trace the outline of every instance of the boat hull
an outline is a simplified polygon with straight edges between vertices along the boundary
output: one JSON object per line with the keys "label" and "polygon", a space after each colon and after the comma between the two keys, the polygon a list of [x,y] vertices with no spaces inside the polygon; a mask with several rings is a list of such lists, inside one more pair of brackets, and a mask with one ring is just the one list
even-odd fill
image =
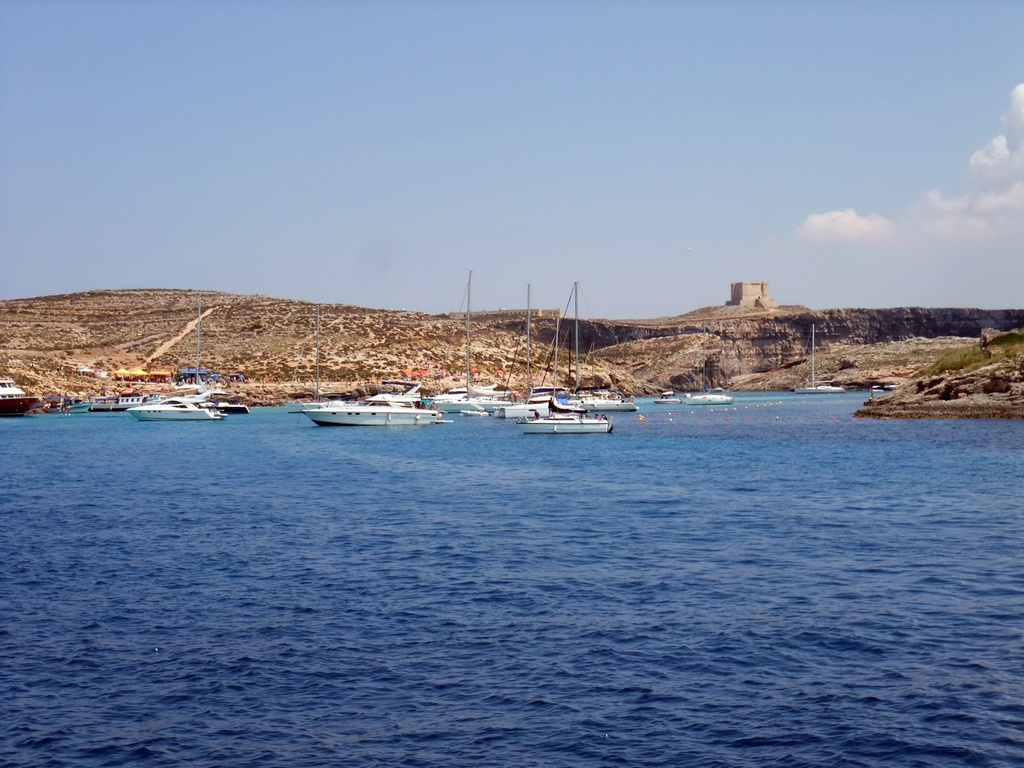
{"label": "boat hull", "polygon": [[589,412],[633,412],[639,410],[639,406],[635,402],[629,401],[582,400],[571,404],[585,409]]}
{"label": "boat hull", "polygon": [[836,386],[826,385],[818,385],[820,386],[808,387],[802,387],[794,388],[793,392],[797,394],[842,394],[848,392],[845,388]]}
{"label": "boat hull", "polygon": [[6,397],[0,400],[0,417],[24,416],[28,410],[41,405],[41,400],[37,398],[27,396],[25,397]]}
{"label": "boat hull", "polygon": [[730,395],[687,395],[683,402],[688,405],[726,405],[733,404],[734,400],[734,396]]}
{"label": "boat hull", "polygon": [[602,419],[576,419],[540,418],[542,419],[520,420],[516,422],[523,434],[605,434],[612,432],[612,422]]}
{"label": "boat hull", "polygon": [[320,426],[420,426],[439,423],[440,412],[434,410],[403,408],[390,409],[386,408],[360,408],[356,407],[338,408],[325,408],[324,407],[300,411],[316,424]]}

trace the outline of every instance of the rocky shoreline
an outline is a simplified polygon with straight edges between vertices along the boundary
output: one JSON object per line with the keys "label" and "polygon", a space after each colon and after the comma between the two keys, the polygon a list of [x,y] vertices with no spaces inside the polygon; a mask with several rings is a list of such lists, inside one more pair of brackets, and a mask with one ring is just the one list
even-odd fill
{"label": "rocky shoreline", "polygon": [[986,330],[977,345],[965,347],[940,359],[920,376],[903,384],[891,393],[868,400],[856,415],[884,419],[907,418],[1024,418],[1024,332],[1001,333]]}

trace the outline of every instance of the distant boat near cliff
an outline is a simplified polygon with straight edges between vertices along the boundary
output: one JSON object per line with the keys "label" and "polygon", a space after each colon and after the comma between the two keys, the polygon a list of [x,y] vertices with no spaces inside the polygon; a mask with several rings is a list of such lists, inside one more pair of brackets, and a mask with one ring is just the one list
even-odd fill
{"label": "distant boat near cliff", "polygon": [[14,380],[9,378],[2,378],[0,382],[0,416],[22,416],[33,408],[41,405],[42,401],[38,398],[30,396],[17,386]]}
{"label": "distant boat near cliff", "polygon": [[811,324],[811,377],[809,386],[793,388],[793,392],[799,394],[841,394],[847,391],[844,387],[832,384],[831,382],[820,382],[816,381],[815,370],[815,325]]}

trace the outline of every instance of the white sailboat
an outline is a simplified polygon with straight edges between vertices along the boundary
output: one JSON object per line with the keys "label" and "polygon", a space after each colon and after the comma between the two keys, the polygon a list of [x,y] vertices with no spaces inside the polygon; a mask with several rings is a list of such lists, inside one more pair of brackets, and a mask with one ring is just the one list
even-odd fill
{"label": "white sailboat", "polygon": [[793,389],[793,393],[804,394],[839,394],[847,392],[844,387],[825,382],[820,383],[816,381],[815,368],[815,325],[811,324],[811,375],[809,387],[798,387]]}
{"label": "white sailboat", "polygon": [[613,423],[605,416],[598,415],[588,416],[583,409],[570,406],[562,406],[550,397],[546,414],[534,409],[532,418],[519,418],[516,422],[523,434],[583,434],[612,433]]}
{"label": "white sailboat", "polygon": [[[559,404],[549,393],[546,408],[546,413],[542,412],[541,404],[531,398],[527,403],[530,416],[518,418],[516,422],[523,434],[577,434],[610,433],[614,426],[607,417],[595,414],[592,418],[587,416],[587,410],[596,410],[582,405],[579,399],[566,405]],[[577,302],[575,339],[576,361],[576,375],[575,384],[578,391],[580,381],[578,348],[579,342],[578,319],[578,284],[573,284]]]}
{"label": "white sailboat", "polygon": [[728,405],[734,403],[734,395],[728,393],[712,392],[707,389],[707,355],[705,345],[705,330],[702,325],[702,339],[701,343],[702,355],[701,380],[701,393],[695,394],[691,393],[685,394],[683,402],[688,406],[709,405]]}
{"label": "white sailboat", "polygon": [[574,395],[569,402],[590,412],[632,412],[640,409],[632,398],[619,391],[608,388],[592,388],[585,391],[581,389],[579,342],[579,324],[578,283],[574,283],[573,289],[574,303],[574,345],[575,367]]}
{"label": "white sailboat", "polygon": [[465,411],[477,411],[481,409],[490,413],[512,402],[512,393],[507,390],[499,389],[497,384],[481,387],[473,387],[471,381],[471,290],[472,272],[470,272],[467,284],[466,299],[466,320],[465,387],[452,388],[445,393],[430,399],[430,407],[445,413],[461,413]]}

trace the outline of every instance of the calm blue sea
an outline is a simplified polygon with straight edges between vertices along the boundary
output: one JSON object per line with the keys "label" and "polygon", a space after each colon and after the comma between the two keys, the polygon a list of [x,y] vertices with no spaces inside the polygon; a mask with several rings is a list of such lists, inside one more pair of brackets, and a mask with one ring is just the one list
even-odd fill
{"label": "calm blue sea", "polygon": [[1024,766],[1024,421],[877,421],[852,418],[863,396],[742,395],[733,410],[644,405],[642,415],[619,414],[612,435],[521,435],[511,421],[454,417],[453,423],[421,428],[324,428],[284,409],[266,409],[218,423],[140,424],[122,413],[0,419],[4,474],[0,499],[0,766],[568,767],[623,766]]}

